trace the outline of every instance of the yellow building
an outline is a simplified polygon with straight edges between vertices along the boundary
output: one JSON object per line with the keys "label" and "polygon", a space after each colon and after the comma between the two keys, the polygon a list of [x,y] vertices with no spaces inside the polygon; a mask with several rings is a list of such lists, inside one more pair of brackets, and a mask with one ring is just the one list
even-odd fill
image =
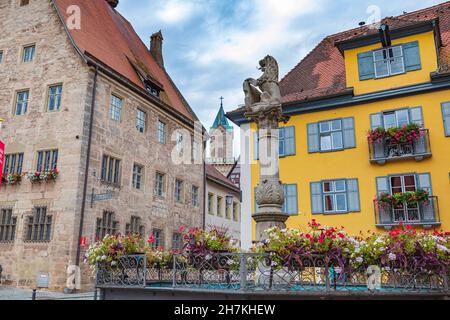
{"label": "yellow building", "polygon": [[[280,177],[285,186],[286,198],[284,210],[290,216],[287,222],[288,227],[306,227],[308,221],[315,219],[326,225],[343,226],[351,233],[388,230],[404,221],[421,229],[450,228],[450,1],[437,6],[395,17],[383,19],[379,26],[364,26],[327,37],[291,71],[282,80],[283,112],[291,117],[288,123],[280,125]],[[247,121],[241,108],[226,114],[230,119],[241,127],[241,186],[243,194],[242,215],[242,235],[251,234],[251,213],[255,213],[254,190],[259,180],[256,141],[256,125]],[[420,126],[422,135],[411,143],[396,143],[386,140],[369,145],[367,131],[379,128],[401,128],[410,124]],[[415,193],[422,190],[429,194],[429,201],[405,202],[392,205],[375,202],[375,198],[387,195]],[[252,238],[241,239],[245,248],[250,245]]]}

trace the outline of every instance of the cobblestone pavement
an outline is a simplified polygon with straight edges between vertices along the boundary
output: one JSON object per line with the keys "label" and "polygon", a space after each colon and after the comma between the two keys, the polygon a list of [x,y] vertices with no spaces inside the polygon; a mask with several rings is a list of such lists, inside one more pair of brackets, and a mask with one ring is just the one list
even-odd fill
{"label": "cobblestone pavement", "polygon": [[[37,290],[36,295],[36,300],[94,300],[94,292],[81,293],[71,294],[66,294],[59,292],[53,292]],[[4,286],[0,286],[0,300],[32,300],[32,289],[21,289],[12,287]]]}

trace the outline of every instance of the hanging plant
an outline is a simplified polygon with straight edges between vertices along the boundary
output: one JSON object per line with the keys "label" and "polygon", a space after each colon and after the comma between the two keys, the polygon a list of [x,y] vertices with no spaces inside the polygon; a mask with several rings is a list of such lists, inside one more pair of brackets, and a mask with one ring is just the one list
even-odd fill
{"label": "hanging plant", "polygon": [[400,144],[407,143],[411,143],[416,142],[425,135],[425,130],[420,126],[413,123],[408,125],[401,127],[385,129],[380,127],[369,131],[367,136],[369,144],[380,143]]}
{"label": "hanging plant", "polygon": [[2,175],[2,181],[3,183],[12,185],[20,183],[20,182],[22,179],[22,175],[17,173],[11,173],[6,175]]}

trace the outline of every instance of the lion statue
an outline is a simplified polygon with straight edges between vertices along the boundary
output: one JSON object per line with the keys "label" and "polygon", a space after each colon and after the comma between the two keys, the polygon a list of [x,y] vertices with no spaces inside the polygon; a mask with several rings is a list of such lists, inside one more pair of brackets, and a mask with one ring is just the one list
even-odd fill
{"label": "lion statue", "polygon": [[244,81],[243,87],[245,95],[245,105],[247,110],[251,110],[254,105],[260,103],[271,105],[277,105],[281,104],[281,95],[278,81],[279,73],[278,63],[272,56],[268,55],[259,62],[260,68],[259,68],[264,74],[257,80],[250,78]]}

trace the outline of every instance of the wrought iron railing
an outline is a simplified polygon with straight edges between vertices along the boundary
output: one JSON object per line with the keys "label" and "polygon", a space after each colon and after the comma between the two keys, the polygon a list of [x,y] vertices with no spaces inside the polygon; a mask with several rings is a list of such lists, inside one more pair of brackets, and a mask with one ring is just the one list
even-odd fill
{"label": "wrought iron railing", "polygon": [[370,161],[373,162],[383,164],[388,161],[404,159],[415,159],[419,161],[432,155],[430,142],[429,131],[428,129],[423,129],[423,136],[420,137],[418,141],[413,142],[399,143],[391,143],[388,141],[383,141],[379,143],[369,143],[369,153]]}
{"label": "wrought iron railing", "polygon": [[439,225],[440,221],[438,201],[438,197],[434,196],[431,196],[428,201],[422,201],[416,204],[411,204],[405,203],[395,206],[382,203],[376,200],[374,202],[376,225],[383,227],[390,227],[403,223],[413,225],[419,225],[428,226]]}
{"label": "wrought iron railing", "polygon": [[159,287],[198,290],[227,290],[249,292],[270,292],[279,291],[303,293],[364,292],[376,291],[385,292],[449,292],[448,283],[449,271],[436,273],[410,268],[399,267],[393,264],[389,267],[379,268],[351,268],[348,263],[342,267],[337,263],[322,255],[299,255],[287,262],[282,262],[276,254],[234,253],[218,253],[214,254],[191,256],[174,256],[172,268],[147,268],[145,255],[124,256],[112,267],[108,264],[99,264],[97,269],[97,287]]}

